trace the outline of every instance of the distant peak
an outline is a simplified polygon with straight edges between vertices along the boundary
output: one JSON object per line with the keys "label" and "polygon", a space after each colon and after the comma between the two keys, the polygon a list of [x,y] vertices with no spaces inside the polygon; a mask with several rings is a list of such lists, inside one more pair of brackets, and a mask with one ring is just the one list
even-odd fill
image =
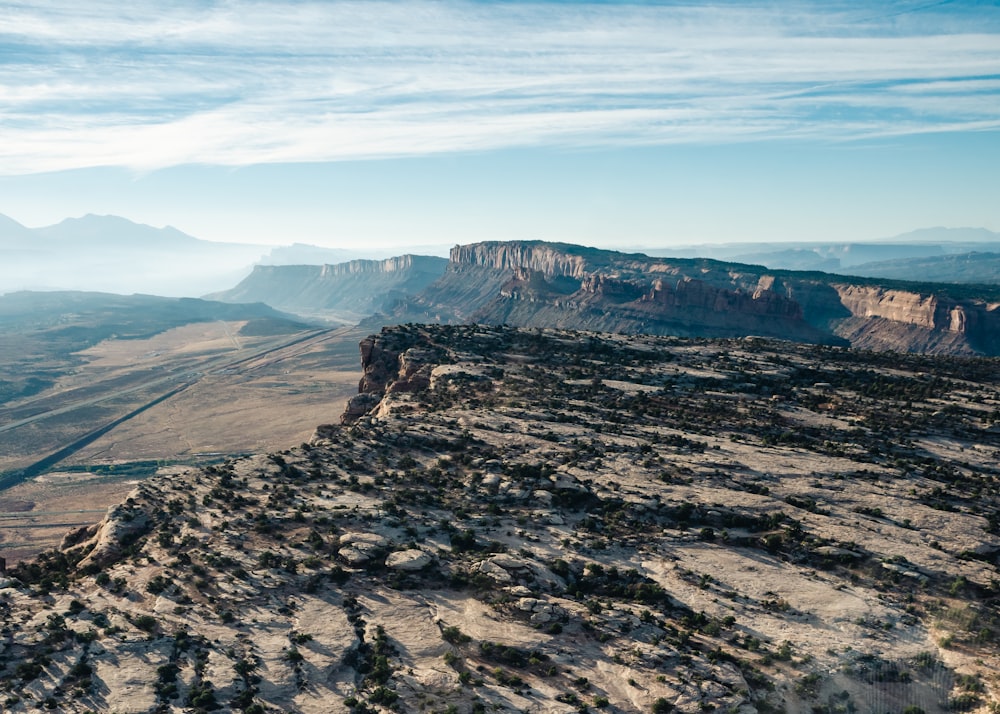
{"label": "distant peak", "polygon": [[171,226],[159,228],[146,224],[138,223],[124,217],[113,215],[99,215],[90,213],[78,218],[68,218],[55,225],[39,229],[43,234],[60,240],[73,241],[96,241],[119,244],[178,242],[193,243],[197,239]]}
{"label": "distant peak", "polygon": [[30,229],[17,221],[4,214],[0,214],[0,227],[18,229],[16,230],[30,231]]}

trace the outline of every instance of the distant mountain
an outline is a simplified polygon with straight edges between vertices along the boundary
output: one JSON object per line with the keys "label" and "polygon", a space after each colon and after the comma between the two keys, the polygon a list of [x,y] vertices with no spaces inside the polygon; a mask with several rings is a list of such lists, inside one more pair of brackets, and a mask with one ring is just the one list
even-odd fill
{"label": "distant mountain", "polygon": [[700,337],[769,336],[805,342],[849,345],[867,349],[954,354],[1000,354],[1000,288],[907,282],[800,271],[773,270],[760,266],[701,259],[668,259],[539,241],[483,242],[454,248],[443,276],[418,294],[400,303],[389,318],[393,322],[464,322]]}
{"label": "distant mountain", "polygon": [[981,228],[943,228],[937,227],[917,230],[875,241],[815,242],[773,242],[714,244],[662,249],[650,249],[646,251],[649,255],[665,257],[688,258],[700,257],[762,265],[772,269],[843,271],[866,263],[982,251],[1000,252],[1000,234]]}
{"label": "distant mountain", "polygon": [[334,265],[256,266],[251,274],[233,289],[208,295],[208,298],[230,302],[262,302],[279,309],[302,315],[349,322],[355,322],[374,313],[391,310],[400,300],[420,292],[442,275],[448,262],[445,258],[405,255],[380,261],[358,260]]}
{"label": "distant mountain", "polygon": [[263,246],[202,241],[171,227],[156,228],[113,216],[87,216],[69,219],[50,227],[30,229],[5,216],[0,216],[0,294],[20,290],[77,290],[128,293],[138,292],[177,296],[199,295],[236,282],[248,273],[252,265],[268,248]]}
{"label": "distant mountain", "polygon": [[0,251],[23,250],[36,250],[38,237],[33,231],[4,215],[0,214]]}
{"label": "distant mountain", "polygon": [[863,276],[951,283],[971,283],[1000,284],[1000,253],[971,252],[958,254],[874,262],[855,266],[849,270],[850,274]]}
{"label": "distant mountain", "polygon": [[261,265],[333,265],[358,260],[383,260],[404,254],[446,257],[451,245],[434,244],[426,245],[408,245],[404,248],[373,248],[353,249],[329,248],[308,244],[294,243],[290,245],[274,247],[257,262]]}
{"label": "distant mountain", "polygon": [[36,229],[34,233],[64,245],[74,243],[86,243],[86,247],[91,250],[106,249],[126,250],[144,247],[166,250],[200,247],[206,241],[201,241],[170,226],[158,229],[148,225],[135,223],[124,218],[109,215],[103,216],[89,214],[80,218],[68,218],[53,226]]}
{"label": "distant mountain", "polygon": [[955,228],[939,227],[933,227],[914,230],[885,239],[890,242],[929,242],[952,243],[1000,243],[1000,234],[981,227],[959,227]]}
{"label": "distant mountain", "polygon": [[944,246],[936,244],[843,243],[845,244],[821,244],[808,249],[804,248],[771,252],[738,254],[728,259],[740,262],[762,264],[774,269],[813,270],[835,271],[844,270],[852,266],[874,261],[940,255],[947,252]]}

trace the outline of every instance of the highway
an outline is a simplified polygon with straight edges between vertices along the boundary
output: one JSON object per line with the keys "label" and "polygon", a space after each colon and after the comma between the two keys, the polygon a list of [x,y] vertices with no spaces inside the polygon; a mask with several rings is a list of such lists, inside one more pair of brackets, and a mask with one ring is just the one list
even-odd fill
{"label": "highway", "polygon": [[259,347],[248,353],[241,346],[238,357],[229,354],[208,358],[203,362],[179,371],[123,389],[119,389],[90,398],[79,400],[67,405],[46,411],[21,419],[0,424],[0,434],[19,427],[133,393],[150,390],[163,385],[185,382],[189,385],[205,374],[226,369],[232,369],[247,362],[322,336],[327,340],[346,333],[354,328],[331,328],[321,330],[314,330]]}
{"label": "highway", "polygon": [[[275,341],[251,350],[242,347],[237,355],[231,353],[206,359],[200,363],[140,384],[79,401],[25,418],[0,425],[0,432],[6,432],[28,424],[71,412],[81,408],[136,392],[154,390],[158,387],[169,387],[152,398],[134,407],[127,413],[75,439],[71,442],[24,468],[0,475],[0,492],[33,478],[106,434],[121,424],[192,386],[206,375],[226,370],[251,369],[300,354],[311,345],[342,337],[357,328],[342,327],[308,331]],[[290,355],[277,354],[286,350],[293,350]],[[263,363],[255,365],[251,363],[264,359]]]}

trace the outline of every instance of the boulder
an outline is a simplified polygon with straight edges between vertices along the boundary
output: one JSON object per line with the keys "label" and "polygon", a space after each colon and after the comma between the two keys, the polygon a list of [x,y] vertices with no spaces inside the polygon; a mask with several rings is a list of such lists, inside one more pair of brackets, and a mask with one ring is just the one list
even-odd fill
{"label": "boulder", "polygon": [[389,554],[385,561],[386,567],[396,570],[409,571],[416,571],[422,569],[431,563],[432,559],[430,554],[419,549],[408,549],[401,551],[397,551]]}

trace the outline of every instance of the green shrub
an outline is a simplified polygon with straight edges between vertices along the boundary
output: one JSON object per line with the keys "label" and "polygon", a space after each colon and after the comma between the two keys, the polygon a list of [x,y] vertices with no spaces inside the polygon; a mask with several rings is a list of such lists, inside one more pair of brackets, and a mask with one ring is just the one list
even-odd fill
{"label": "green shrub", "polygon": [[136,617],[133,624],[139,629],[150,633],[156,630],[158,623],[157,619],[155,617],[148,615],[141,615]]}

